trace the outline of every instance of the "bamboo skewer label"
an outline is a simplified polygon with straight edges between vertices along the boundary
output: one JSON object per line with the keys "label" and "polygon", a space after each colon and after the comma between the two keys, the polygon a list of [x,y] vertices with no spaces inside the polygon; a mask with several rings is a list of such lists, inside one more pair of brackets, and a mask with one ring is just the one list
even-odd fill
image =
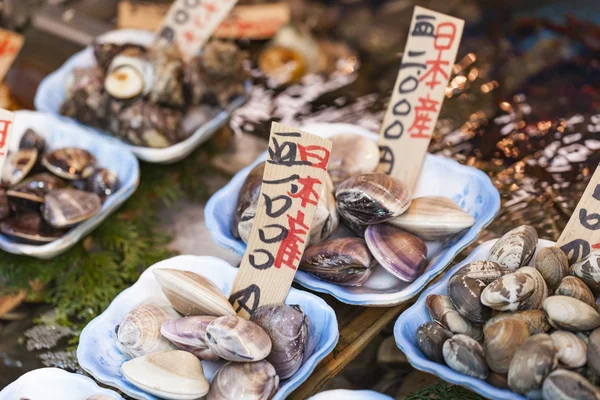
{"label": "bamboo skewer label", "polygon": [[445,91],[453,68],[463,31],[464,21],[416,5],[414,12],[400,68],[389,105],[386,112],[380,134],[380,162],[378,170],[401,180],[412,189],[417,181],[445,95]]}
{"label": "bamboo skewer label", "polygon": [[0,29],[0,81],[2,81],[6,75],[17,56],[24,42],[24,37],[17,33],[8,30]]}
{"label": "bamboo skewer label", "polygon": [[8,140],[12,130],[15,114],[12,112],[2,109],[0,109],[0,176],[1,178],[4,165],[7,157],[8,151]]}
{"label": "bamboo skewer label", "polygon": [[600,167],[597,167],[576,208],[556,244],[568,255],[570,265],[588,256],[592,251],[600,249]]}
{"label": "bamboo skewer label", "polygon": [[247,248],[243,258],[229,299],[240,316],[248,318],[260,305],[284,302],[290,288],[309,237],[312,222],[324,183],[332,145],[331,141],[276,123],[272,123],[268,154],[256,214]]}

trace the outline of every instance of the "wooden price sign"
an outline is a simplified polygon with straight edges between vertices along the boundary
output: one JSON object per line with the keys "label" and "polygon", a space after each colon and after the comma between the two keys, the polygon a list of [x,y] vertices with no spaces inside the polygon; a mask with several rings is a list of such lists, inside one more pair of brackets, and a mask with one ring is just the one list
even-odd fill
{"label": "wooden price sign", "polygon": [[24,42],[24,37],[17,33],[2,29],[0,29],[0,81],[3,80],[18,54]]}
{"label": "wooden price sign", "polygon": [[559,239],[557,245],[568,255],[570,265],[588,256],[591,251],[600,249],[600,167],[597,167],[576,208],[568,222]]}
{"label": "wooden price sign", "polygon": [[306,245],[323,184],[331,150],[332,143],[328,140],[276,123],[272,123],[268,154],[256,214],[249,241],[229,299],[240,316],[248,318],[261,305],[283,302],[290,288]]}
{"label": "wooden price sign", "polygon": [[6,159],[8,151],[8,139],[12,131],[12,126],[14,121],[15,113],[2,109],[0,109],[0,176],[1,178],[3,169]]}
{"label": "wooden price sign", "polygon": [[402,181],[412,189],[415,185],[434,130],[457,53],[463,31],[464,21],[416,5],[414,12],[400,68],[389,105],[386,112],[380,134],[380,158],[379,171],[394,176]]}
{"label": "wooden price sign", "polygon": [[291,18],[291,13],[289,4],[285,3],[274,3],[272,4],[242,5],[236,6],[233,10],[221,24],[214,33],[214,37],[230,39],[246,38],[255,40],[272,38],[281,27],[289,22]]}

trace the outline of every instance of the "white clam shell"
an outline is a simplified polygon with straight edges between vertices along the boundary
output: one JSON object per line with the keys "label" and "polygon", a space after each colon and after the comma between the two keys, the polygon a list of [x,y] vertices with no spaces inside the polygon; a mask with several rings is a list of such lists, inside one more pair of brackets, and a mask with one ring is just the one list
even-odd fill
{"label": "white clam shell", "polygon": [[596,250],[591,253],[588,257],[576,263],[571,266],[571,273],[582,280],[592,291],[596,296],[600,295],[600,251]]}
{"label": "white clam shell", "polygon": [[514,273],[506,275],[496,280],[487,286],[481,294],[481,303],[496,310],[503,311],[515,311],[523,308],[526,300],[533,294],[536,286],[534,279],[527,275],[518,271]]}
{"label": "white clam shell", "polygon": [[496,262],[506,267],[514,270],[527,264],[532,257],[535,251],[537,245],[538,239],[537,231],[532,227],[527,225],[523,225],[512,230],[501,237],[494,245],[490,251],[488,260]]}
{"label": "white clam shell", "polygon": [[587,345],[583,340],[573,333],[565,331],[555,331],[550,335],[557,350],[558,361],[570,368],[576,368],[584,366],[587,362]]}
{"label": "white clam shell", "polygon": [[465,318],[457,311],[454,305],[448,296],[432,294],[427,297],[426,304],[432,319],[444,326],[447,329],[453,333],[458,334],[464,334],[473,338],[478,341],[483,340],[483,333],[481,327]]}
{"label": "white clam shell", "polygon": [[575,332],[586,331],[592,330],[600,326],[600,314],[593,308],[587,304],[577,299],[566,296],[551,296],[546,299],[543,304],[543,310],[547,313],[550,324],[557,329],[562,329]]}
{"label": "white clam shell", "polygon": [[257,361],[265,358],[270,354],[272,346],[271,340],[265,331],[259,326],[252,322],[236,316],[227,316],[218,318],[209,324],[206,329],[206,341],[210,349],[221,358],[230,361],[244,362],[249,361]]}
{"label": "white clam shell", "polygon": [[328,169],[335,185],[354,175],[374,172],[379,162],[380,152],[376,142],[365,136],[354,133],[341,133],[330,137],[332,144],[332,149],[328,165]]}
{"label": "white clam shell", "polygon": [[481,379],[485,379],[489,372],[488,368],[485,361],[483,348],[480,343],[468,336],[459,334],[445,341],[443,348],[443,353],[444,359],[447,365],[454,370],[460,373]]}
{"label": "white clam shell", "polygon": [[213,380],[206,400],[228,400],[232,399],[251,400],[269,400],[277,390],[279,385],[279,378],[273,366],[265,360],[255,362],[237,363],[231,362],[226,364],[218,371]]}

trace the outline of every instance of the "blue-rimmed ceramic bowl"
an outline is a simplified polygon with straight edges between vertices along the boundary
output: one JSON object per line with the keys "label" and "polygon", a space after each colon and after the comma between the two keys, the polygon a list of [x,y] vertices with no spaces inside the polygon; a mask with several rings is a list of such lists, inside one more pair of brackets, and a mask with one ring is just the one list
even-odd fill
{"label": "blue-rimmed ceramic bowl", "polygon": [[[426,297],[431,294],[440,294],[447,295],[448,282],[455,272],[463,266],[470,262],[488,259],[489,252],[496,240],[491,240],[479,246],[462,262],[450,269],[440,281],[423,292],[415,304],[401,314],[394,326],[394,334],[397,346],[402,350],[413,367],[439,377],[448,382],[463,386],[487,398],[497,400],[525,400],[525,397],[511,391],[497,388],[482,380],[461,374],[444,365],[431,361],[421,352],[416,343],[416,330],[423,324],[432,320],[426,307]],[[533,264],[539,250],[555,244],[554,242],[546,240],[539,240],[535,255],[529,265]]]}
{"label": "blue-rimmed ceramic bowl", "polygon": [[[401,303],[413,297],[448,266],[457,254],[475,240],[481,230],[491,222],[498,212],[500,205],[499,193],[485,174],[475,168],[464,166],[453,160],[428,154],[425,160],[413,197],[432,195],[449,197],[461,207],[475,218],[475,224],[466,232],[446,243],[434,242],[427,242],[429,261],[426,270],[418,279],[411,283],[401,282],[379,266],[366,283],[360,287],[349,287],[339,286],[319,279],[302,271],[297,272],[295,280],[303,286],[315,291],[330,294],[345,303],[366,306],[389,306]],[[234,213],[240,188],[252,168],[266,159],[266,152],[255,163],[236,174],[229,183],[210,198],[205,210],[206,223],[216,243],[241,255],[245,252],[246,246],[244,242],[233,237],[230,228],[230,222]],[[304,131],[325,137],[344,132],[353,132],[377,140],[378,136],[360,127],[346,124],[312,124],[302,127]]]}
{"label": "blue-rimmed ceramic bowl", "polygon": [[309,398],[309,400],[393,400],[392,398],[383,394],[374,391],[366,390],[349,390],[339,389],[337,390],[333,390],[321,392]]}
{"label": "blue-rimmed ceramic bowl", "polygon": [[0,392],[0,400],[17,400],[21,399],[36,400],[86,400],[88,397],[101,394],[117,400],[123,400],[122,396],[111,390],[101,388],[91,379],[83,375],[71,373],[65,371],[57,368],[42,368],[26,373],[9,385]]}
{"label": "blue-rimmed ceramic bowl", "polygon": [[[206,277],[215,283],[228,296],[238,270],[221,259],[205,256],[179,256],[158,263],[147,269],[133,286],[125,290],[114,299],[106,311],[86,326],[81,334],[77,355],[80,366],[100,382],[117,388],[124,393],[136,399],[155,400],[153,396],[142,391],[126,381],[120,371],[120,366],[129,359],[119,351],[115,344],[115,328],[132,309],[152,298],[168,304],[167,300],[155,279],[152,270],[159,268],[168,268],[191,271]],[[318,363],[334,349],[339,337],[337,321],[333,309],[320,298],[312,294],[291,288],[285,302],[289,304],[299,304],[311,321],[311,329],[308,350],[309,357],[292,377],[281,382],[278,390],[273,399],[280,400],[284,399],[308,378]],[[211,381],[216,371],[223,363],[219,363],[202,361],[206,377]]]}
{"label": "blue-rimmed ceramic bowl", "polygon": [[9,150],[14,151],[18,149],[20,140],[25,131],[30,127],[46,140],[49,150],[67,147],[75,147],[85,149],[92,153],[95,157],[99,166],[108,168],[117,174],[120,182],[120,188],[106,200],[97,214],[68,231],[63,237],[50,243],[42,245],[34,245],[18,243],[0,234],[0,248],[10,253],[26,255],[45,259],[54,257],[66,251],[73,246],[82,238],[92,231],[134,193],[139,183],[139,163],[133,154],[125,148],[108,140],[101,135],[96,134],[67,119],[44,113],[27,111],[17,111],[12,133],[9,139]]}
{"label": "blue-rimmed ceramic bowl", "polygon": [[[221,110],[210,120],[195,130],[188,139],[168,147],[160,149],[140,146],[133,146],[105,133],[106,137],[118,144],[127,148],[139,158],[145,161],[155,163],[171,163],[183,159],[201,144],[210,138],[228,119],[233,111],[245,103],[247,96],[243,96],[231,102],[226,110]],[[57,70],[46,77],[39,85],[34,102],[37,110],[58,115],[60,114],[60,108],[66,97],[65,90],[67,79],[74,69],[95,66],[96,62],[91,45],[75,54]],[[100,42],[123,43],[132,43],[148,47],[153,42],[154,36],[152,32],[137,30],[123,30],[111,31],[95,39]],[[102,132],[94,128],[86,127],[96,132]],[[247,89],[250,90],[250,83],[247,83]]]}

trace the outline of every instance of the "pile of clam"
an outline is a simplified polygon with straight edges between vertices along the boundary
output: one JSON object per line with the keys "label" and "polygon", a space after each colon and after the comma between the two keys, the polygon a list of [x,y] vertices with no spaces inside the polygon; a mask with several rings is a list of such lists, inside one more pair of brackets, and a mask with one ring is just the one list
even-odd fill
{"label": "pile of clam", "polygon": [[[436,241],[445,240],[472,226],[475,219],[448,198],[433,196],[412,199],[409,188],[400,181],[384,174],[374,172],[379,162],[379,148],[373,140],[358,134],[344,133],[330,137],[333,144],[326,178],[311,228],[308,246],[300,263],[300,269],[326,281],[345,286],[360,286],[366,282],[378,263],[396,278],[406,282],[412,282],[422,274],[426,266],[427,252],[425,241]],[[254,221],[260,193],[265,162],[257,165],[249,174],[240,191],[231,227],[233,236],[248,242]],[[339,219],[350,229],[341,229]]]}
{"label": "pile of clam", "polygon": [[184,140],[199,126],[215,114],[210,105],[216,105],[225,108],[235,98],[245,93],[244,84],[247,78],[247,73],[244,67],[245,54],[233,43],[214,40],[206,45],[202,54],[186,63],[175,48],[155,49],[132,44],[96,43],[93,48],[97,63],[94,67],[74,69],[67,81],[66,98],[61,107],[61,113],[86,124],[108,132],[133,145],[157,148],[164,148]]}
{"label": "pile of clam", "polygon": [[433,322],[428,322],[419,327],[416,336],[418,346],[429,359],[441,363],[460,373],[485,380],[495,386],[508,389],[531,398],[557,399],[600,399],[600,389],[593,384],[600,382],[600,316],[594,297],[600,295],[600,253],[593,253],[587,258],[570,266],[567,257],[562,250],[554,246],[542,248],[532,262],[538,239],[536,230],[529,226],[522,226],[509,232],[495,243],[490,252],[488,260],[468,263],[453,275],[448,284],[448,295],[431,294],[427,297],[426,304]]}
{"label": "pile of clam", "polygon": [[49,151],[43,138],[29,128],[22,137],[17,151],[9,153],[3,171],[0,186],[0,233],[18,242],[34,244],[46,244],[58,239],[64,235],[68,229],[92,217],[101,209],[103,201],[117,190],[119,184],[117,175],[110,170],[98,166],[95,157],[86,150],[78,148],[61,148]]}
{"label": "pile of clam", "polygon": [[[165,304],[158,300],[153,300],[143,303],[130,312],[116,329],[117,346],[122,353],[132,358],[121,366],[122,375],[131,383],[142,390],[164,399],[196,399],[206,395],[209,400],[242,398],[250,400],[271,398],[278,389],[279,381],[293,376],[308,356],[306,351],[310,330],[310,321],[298,305],[275,304],[260,306],[249,320],[238,317],[228,300],[214,283],[204,277],[189,271],[169,269],[155,269],[154,275],[170,304]],[[217,372],[210,384],[206,378],[200,360],[227,362]]]}

